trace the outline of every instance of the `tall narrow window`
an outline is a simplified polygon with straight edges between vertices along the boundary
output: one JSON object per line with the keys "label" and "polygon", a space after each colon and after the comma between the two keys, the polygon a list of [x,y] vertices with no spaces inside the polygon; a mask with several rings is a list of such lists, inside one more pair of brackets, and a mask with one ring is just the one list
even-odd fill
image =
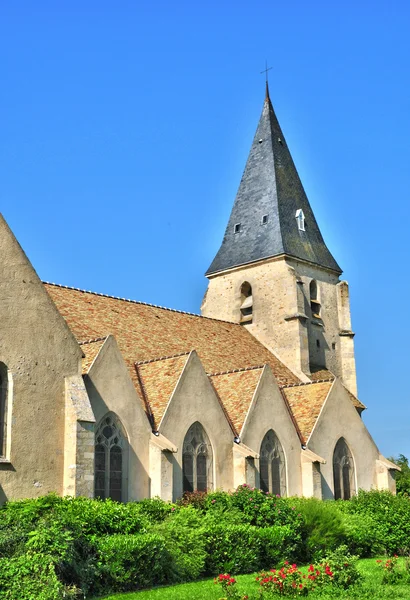
{"label": "tall narrow window", "polygon": [[353,458],[349,448],[344,438],[340,438],[335,447],[333,459],[334,491],[334,498],[349,500],[355,493],[355,474]]}
{"label": "tall narrow window", "polygon": [[260,487],[263,491],[282,496],[286,496],[286,469],[284,453],[282,446],[277,436],[273,430],[269,430],[263,439],[260,452]]}
{"label": "tall narrow window", "polygon": [[253,314],[253,304],[252,287],[248,282],[244,282],[241,287],[241,294],[240,317],[240,324],[248,324],[252,322]]}
{"label": "tall narrow window", "polygon": [[189,429],[185,437],[183,445],[182,468],[183,466],[183,492],[204,491],[212,489],[212,448],[208,437],[203,427],[199,422],[195,422]]}
{"label": "tall narrow window", "polygon": [[103,499],[108,498],[119,501],[125,501],[123,490],[124,470],[124,459],[127,446],[125,433],[119,420],[116,416],[111,413],[103,418],[98,427],[96,434],[95,457],[95,496]]}
{"label": "tall narrow window", "polygon": [[309,288],[310,294],[310,304],[313,317],[320,319],[321,307],[318,291],[317,281],[311,280]]}
{"label": "tall narrow window", "polygon": [[8,396],[8,369],[4,363],[0,363],[0,458],[5,458],[7,451],[7,412],[8,408],[7,404]]}

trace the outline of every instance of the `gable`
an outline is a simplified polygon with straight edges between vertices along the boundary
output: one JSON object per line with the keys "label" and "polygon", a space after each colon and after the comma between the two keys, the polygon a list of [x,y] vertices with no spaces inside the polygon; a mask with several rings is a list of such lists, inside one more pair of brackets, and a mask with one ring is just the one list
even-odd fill
{"label": "gable", "polygon": [[145,363],[136,364],[136,367],[147,408],[147,412],[151,417],[153,428],[156,432],[180,377],[188,361],[188,353],[185,354],[173,357],[156,360]]}
{"label": "gable", "polygon": [[258,367],[240,371],[210,375],[210,379],[224,406],[237,432],[240,433],[242,429],[258,384],[263,371],[263,367]]}
{"label": "gable", "polygon": [[298,425],[304,442],[306,443],[315,425],[326,399],[333,384],[333,380],[326,381],[283,388],[283,392],[287,400]]}

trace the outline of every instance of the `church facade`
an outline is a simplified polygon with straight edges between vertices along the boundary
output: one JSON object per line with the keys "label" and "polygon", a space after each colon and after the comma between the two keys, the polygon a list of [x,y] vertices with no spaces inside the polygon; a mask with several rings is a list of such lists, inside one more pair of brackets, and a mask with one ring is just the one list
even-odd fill
{"label": "church facade", "polygon": [[2,217],[0,227],[0,501],[39,496],[51,492],[128,501],[157,496],[174,502],[186,491],[219,489],[230,490],[244,483],[275,494],[312,496],[323,499],[348,498],[359,489],[395,489],[393,464],[382,456],[360,417],[365,407],[358,398],[348,283],[339,279],[342,271],[325,244],[270,101],[267,87],[263,110],[220,249],[206,274],[209,284],[199,315],[42,282]]}

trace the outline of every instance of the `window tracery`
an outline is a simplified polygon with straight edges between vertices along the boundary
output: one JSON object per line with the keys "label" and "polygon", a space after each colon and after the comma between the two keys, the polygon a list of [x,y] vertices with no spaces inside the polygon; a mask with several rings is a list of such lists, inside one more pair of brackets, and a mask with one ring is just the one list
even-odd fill
{"label": "window tracery", "polygon": [[5,458],[7,453],[7,423],[8,401],[8,371],[7,367],[4,363],[0,363],[0,458]]}
{"label": "window tracery", "polygon": [[335,447],[333,458],[334,493],[335,500],[340,499],[349,499],[356,493],[355,486],[355,473],[353,457],[349,448],[344,438],[340,438]]}
{"label": "window tracery", "polygon": [[277,436],[273,430],[269,430],[263,439],[260,452],[260,487],[263,491],[282,496],[286,496],[286,469],[285,458],[282,446]]}
{"label": "window tracery", "polygon": [[204,491],[212,489],[212,448],[208,437],[203,427],[199,422],[195,422],[189,429],[184,439],[182,460],[183,470],[183,492]]}
{"label": "window tracery", "polygon": [[95,496],[103,499],[108,498],[119,501],[123,501],[122,485],[124,468],[124,453],[126,446],[125,436],[119,419],[114,414],[109,414],[104,417],[97,428],[95,442]]}

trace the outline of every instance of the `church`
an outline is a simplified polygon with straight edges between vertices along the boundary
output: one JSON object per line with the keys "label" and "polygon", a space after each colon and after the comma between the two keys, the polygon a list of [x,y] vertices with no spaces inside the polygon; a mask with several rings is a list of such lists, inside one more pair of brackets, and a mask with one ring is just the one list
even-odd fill
{"label": "church", "polygon": [[207,272],[208,286],[199,315],[41,281],[3,218],[0,222],[0,502],[55,493],[63,495],[109,498],[124,502],[157,496],[173,502],[189,491],[232,490],[243,483],[282,496],[300,495],[326,499],[350,498],[359,489],[395,489],[395,465],[382,456],[362,420],[364,406],[357,396],[354,344],[347,282],[340,279],[342,270],[326,246],[271,103],[267,84],[263,109],[221,245]]}

